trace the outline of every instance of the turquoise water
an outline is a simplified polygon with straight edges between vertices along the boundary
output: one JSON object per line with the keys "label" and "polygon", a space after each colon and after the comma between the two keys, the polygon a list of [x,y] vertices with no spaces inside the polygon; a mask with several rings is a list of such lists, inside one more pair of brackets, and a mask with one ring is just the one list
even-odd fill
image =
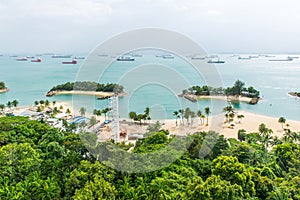
{"label": "turquoise water", "polygon": [[[177,57],[174,59],[165,59],[157,58],[153,55],[147,55],[138,58],[133,62],[114,62],[104,73],[98,82],[114,82],[118,81],[125,86],[125,91],[129,93],[126,97],[120,97],[120,117],[127,117],[129,111],[143,112],[146,106],[151,107],[152,119],[165,118],[173,118],[172,113],[182,107],[184,108],[188,106],[195,110],[199,109],[204,110],[205,107],[210,106],[213,114],[221,113],[223,108],[226,104],[225,102],[216,100],[211,101],[207,100],[201,100],[196,104],[183,99],[179,99],[176,95],[183,89],[185,89],[185,83],[193,85],[197,84],[200,85],[205,84],[205,80],[185,61]],[[248,85],[252,85],[261,91],[262,100],[256,105],[251,105],[243,103],[235,105],[236,108],[244,110],[274,117],[284,116],[288,119],[300,120],[300,100],[292,97],[288,96],[287,92],[300,90],[300,60],[296,59],[291,62],[269,62],[267,58],[262,57],[257,59],[245,60],[239,60],[236,58],[229,58],[229,55],[220,55],[221,59],[227,63],[215,65],[221,76],[224,86],[230,86],[238,79],[242,80]],[[0,81],[4,81],[10,89],[9,93],[0,94],[0,103],[4,103],[17,99],[21,105],[33,105],[34,100],[46,99],[45,95],[52,86],[69,81],[76,80],[77,73],[81,65],[84,61],[80,59],[78,65],[64,65],[60,63],[64,60],[71,60],[69,59],[54,59],[49,56],[43,56],[43,63],[19,62],[8,56],[2,56],[0,59]],[[108,100],[98,100],[92,96],[76,96],[76,101],[74,105],[76,110],[81,106],[87,107],[90,111],[94,108],[103,108],[108,106]],[[72,102],[72,95],[60,95],[47,99],[51,100]],[[277,57],[285,57],[288,55],[277,55]],[[158,80],[162,80],[160,85]]]}

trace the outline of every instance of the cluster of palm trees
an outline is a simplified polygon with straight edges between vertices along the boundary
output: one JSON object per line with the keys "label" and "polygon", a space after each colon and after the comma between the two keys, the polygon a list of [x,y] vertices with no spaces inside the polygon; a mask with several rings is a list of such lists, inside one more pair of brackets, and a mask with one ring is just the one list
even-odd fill
{"label": "cluster of palm trees", "polygon": [[[51,105],[50,101],[46,99],[47,100],[43,100],[35,101],[34,104],[37,108],[36,112],[42,112],[43,110]],[[65,108],[61,105],[58,109],[58,107],[54,107],[52,113],[55,114],[59,113]],[[71,110],[69,108],[66,110],[66,114],[71,114]],[[57,101],[52,101],[52,106],[55,106],[56,102]]]}
{"label": "cluster of palm trees", "polygon": [[108,108],[104,108],[104,109],[101,110],[100,108],[99,110],[95,109],[93,110],[93,114],[97,116],[98,117],[102,115],[103,113],[105,116],[105,121],[107,118],[107,113],[112,109]]}
{"label": "cluster of palm trees", "polygon": [[189,125],[193,124],[193,119],[197,117],[196,116],[200,118],[200,121],[201,125],[204,125],[205,121],[204,123],[205,117],[207,120],[205,125],[208,126],[208,116],[209,116],[211,112],[209,107],[206,107],[204,110],[205,116],[200,109],[196,113],[193,111],[188,107],[185,109],[179,109],[178,111],[174,111],[172,115],[176,117],[176,126],[178,126],[178,119],[180,122],[180,124],[184,126],[184,119],[186,119],[187,125]]}
{"label": "cluster of palm trees", "polygon": [[10,101],[9,101],[5,104],[0,104],[0,108],[2,112],[3,112],[6,107],[10,109],[10,108],[15,107],[17,107],[19,103],[18,100],[14,99],[16,100]]}
{"label": "cluster of palm trees", "polygon": [[[226,123],[231,124],[229,123],[233,122],[236,115],[236,111],[235,113],[233,106],[231,105],[224,107],[223,110],[225,113]],[[241,123],[241,119],[245,117],[245,116],[241,114],[242,115],[237,115],[238,120],[239,118],[239,123]]]}
{"label": "cluster of palm trees", "polygon": [[144,111],[144,113],[137,114],[137,113],[133,111],[129,112],[129,118],[133,121],[131,122],[138,121],[140,124],[141,125],[142,120],[144,120],[144,124],[148,119],[149,124],[151,119],[150,114],[150,108],[148,107],[146,107]]}

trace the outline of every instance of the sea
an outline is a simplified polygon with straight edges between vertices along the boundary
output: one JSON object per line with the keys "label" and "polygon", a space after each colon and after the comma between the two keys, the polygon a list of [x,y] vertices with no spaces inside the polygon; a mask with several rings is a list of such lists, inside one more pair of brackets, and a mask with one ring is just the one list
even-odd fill
{"label": "sea", "polygon": [[[94,96],[70,95],[58,95],[51,97],[46,97],[46,93],[55,85],[78,80],[88,63],[92,63],[99,77],[98,82],[103,83],[119,83],[124,86],[124,90],[128,95],[119,98],[118,108],[120,117],[128,117],[128,112],[133,111],[139,113],[143,113],[146,107],[150,108],[152,119],[175,119],[174,112],[189,107],[195,111],[200,110],[204,112],[204,107],[210,107],[212,115],[223,113],[223,109],[229,103],[221,100],[200,100],[194,103],[177,96],[181,91],[192,85],[204,85],[210,82],[201,72],[201,65],[211,66],[215,71],[215,78],[221,81],[220,87],[232,86],[237,79],[246,82],[246,86],[252,86],[260,91],[262,99],[257,105],[251,105],[242,102],[233,104],[237,111],[241,110],[278,118],[282,116],[289,120],[300,120],[300,98],[288,96],[288,92],[300,91],[300,59],[296,58],[292,61],[268,61],[272,59],[285,58],[292,55],[277,54],[272,57],[261,56],[249,59],[238,59],[238,55],[226,54],[217,54],[218,58],[209,58],[213,60],[225,60],[224,64],[207,64],[208,58],[198,61],[199,65],[195,68],[190,62],[191,58],[172,55],[164,58],[160,55],[140,52],[140,56],[135,54],[134,61],[116,61],[116,56],[104,55],[98,57],[109,57],[112,61],[109,66],[102,66],[97,61],[85,62],[90,56],[84,55],[87,59],[78,59],[78,64],[62,64],[62,61],[71,61],[73,58],[54,58],[50,55],[39,55],[42,59],[41,64],[28,61],[17,61],[15,56],[22,57],[27,55],[0,55],[0,81],[3,81],[10,90],[6,93],[0,94],[0,103],[4,104],[15,99],[19,100],[19,106],[33,105],[36,100],[62,101],[71,103],[76,114],[81,107],[85,107],[89,113],[94,109],[101,109],[111,106],[109,100],[99,100]],[[246,57],[250,55],[238,54],[242,57]],[[85,81],[90,81],[88,74]]]}

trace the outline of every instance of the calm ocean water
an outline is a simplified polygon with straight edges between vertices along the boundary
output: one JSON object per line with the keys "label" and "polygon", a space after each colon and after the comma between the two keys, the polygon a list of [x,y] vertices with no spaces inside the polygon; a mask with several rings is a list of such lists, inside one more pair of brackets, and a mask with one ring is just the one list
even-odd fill
{"label": "calm ocean water", "polygon": [[[180,58],[170,59],[157,58],[153,55],[146,55],[142,57],[137,57],[134,62],[115,62],[107,69],[99,81],[103,83],[111,82],[115,82],[121,79],[125,86],[125,91],[127,86],[132,88],[134,91],[125,97],[120,97],[120,117],[127,117],[129,111],[143,112],[147,105],[152,109],[152,119],[165,118],[173,118],[172,113],[182,107],[190,107],[195,110],[199,108],[204,110],[204,107],[210,106],[214,115],[222,112],[222,108],[226,106],[226,102],[215,100],[201,100],[196,104],[183,99],[178,99],[176,94],[181,91],[165,84],[157,84],[157,81],[150,81],[153,77],[163,79],[163,83],[171,83],[178,78],[175,73],[168,73],[176,70],[179,75],[189,81],[192,85],[196,84],[201,85],[205,84],[205,80],[198,76],[190,65]],[[251,85],[260,90],[263,100],[256,105],[251,105],[243,103],[235,105],[235,108],[269,116],[276,117],[284,116],[288,119],[300,120],[300,100],[286,94],[291,91],[300,91],[300,59],[296,59],[291,62],[269,62],[268,58],[262,57],[249,60],[239,60],[236,58],[230,58],[229,55],[219,55],[221,59],[227,62],[224,64],[219,64],[215,65],[225,86],[231,86],[238,79],[242,80],[249,86]],[[84,61],[80,59],[78,65],[64,65],[60,63],[64,60],[71,60],[69,59],[54,59],[49,56],[43,56],[43,63],[19,62],[15,58],[3,55],[0,59],[0,81],[4,81],[10,89],[9,93],[0,94],[0,103],[4,103],[17,99],[21,105],[33,105],[34,100],[46,99],[45,94],[55,85],[75,80],[81,65]],[[87,107],[90,112],[94,107],[99,108],[103,108],[108,106],[108,101],[104,100],[98,101],[95,97],[77,96],[76,99],[75,111],[81,106]],[[51,100],[72,102],[72,95],[61,95],[49,98],[50,102]],[[285,57],[288,55],[277,55],[277,57]],[[146,69],[139,70],[144,67]]]}

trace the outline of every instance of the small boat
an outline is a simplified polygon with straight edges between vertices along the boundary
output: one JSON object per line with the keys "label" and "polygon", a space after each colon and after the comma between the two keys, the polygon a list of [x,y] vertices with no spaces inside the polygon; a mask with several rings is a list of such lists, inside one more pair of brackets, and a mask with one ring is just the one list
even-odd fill
{"label": "small boat", "polygon": [[288,58],[296,59],[300,58],[297,56],[288,56]]}
{"label": "small boat", "polygon": [[287,59],[271,59],[268,61],[293,61],[293,58],[289,57],[285,58]]}
{"label": "small boat", "polygon": [[33,59],[35,57],[33,56],[26,56],[27,59]]}
{"label": "small boat", "polygon": [[259,56],[248,56],[252,59],[253,58],[259,58]]}
{"label": "small boat", "polygon": [[27,60],[26,56],[25,58],[17,58],[16,61],[27,61]]}
{"label": "small boat", "polygon": [[221,64],[226,62],[221,60],[212,61],[214,60],[210,60],[206,63],[209,63],[212,64],[210,63]]}
{"label": "small boat", "polygon": [[72,61],[65,61],[61,63],[63,64],[77,64],[77,60],[73,59]]}
{"label": "small boat", "polygon": [[76,55],[74,59],[85,59],[85,57],[76,57]]}
{"label": "small boat", "polygon": [[251,56],[247,57],[243,57],[239,56],[238,59],[246,60],[250,60],[251,58]]}
{"label": "small boat", "polygon": [[53,55],[52,58],[71,58],[71,55]]}
{"label": "small boat", "polygon": [[127,56],[122,56],[116,59],[118,61],[135,61],[135,59],[131,57]]}
{"label": "small boat", "polygon": [[39,58],[35,60],[31,60],[31,62],[42,62],[42,60],[43,59]]}
{"label": "small boat", "polygon": [[171,55],[165,55],[161,57],[164,59],[174,59],[175,57]]}

